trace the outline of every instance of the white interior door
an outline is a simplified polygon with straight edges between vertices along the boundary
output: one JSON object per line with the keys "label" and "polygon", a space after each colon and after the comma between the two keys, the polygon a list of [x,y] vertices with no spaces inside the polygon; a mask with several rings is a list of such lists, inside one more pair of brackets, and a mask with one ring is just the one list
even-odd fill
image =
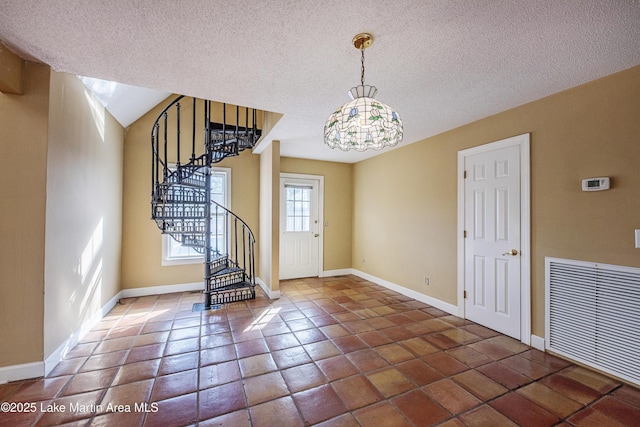
{"label": "white interior door", "polygon": [[280,178],[281,210],[280,228],[281,232],[280,245],[280,279],[287,279],[320,276],[319,263],[320,231],[319,204],[319,180],[287,177]]}
{"label": "white interior door", "polygon": [[464,160],[464,168],[466,175],[464,182],[464,228],[466,236],[464,240],[464,266],[465,314],[468,319],[520,340],[521,334],[521,206],[520,146],[516,145],[466,156]]}

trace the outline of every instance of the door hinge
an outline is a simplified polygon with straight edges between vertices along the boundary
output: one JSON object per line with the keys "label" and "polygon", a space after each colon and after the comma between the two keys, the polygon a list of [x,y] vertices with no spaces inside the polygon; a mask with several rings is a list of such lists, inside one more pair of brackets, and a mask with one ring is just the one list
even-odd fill
{"label": "door hinge", "polygon": [[466,238],[467,236],[467,231],[465,230],[463,230],[463,238]]}
{"label": "door hinge", "polygon": [[466,299],[467,297],[467,291],[465,291],[467,290],[463,291],[463,298]]}
{"label": "door hinge", "polygon": [[466,179],[467,177],[467,172],[465,169],[463,173],[463,178]]}

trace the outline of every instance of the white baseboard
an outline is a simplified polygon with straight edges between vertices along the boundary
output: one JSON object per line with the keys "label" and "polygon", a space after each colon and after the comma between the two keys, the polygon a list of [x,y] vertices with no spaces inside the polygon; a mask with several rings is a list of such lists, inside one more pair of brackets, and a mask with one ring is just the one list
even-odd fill
{"label": "white baseboard", "polygon": [[339,276],[353,274],[354,270],[352,269],[339,269],[337,270],[333,270],[323,271],[321,277],[326,277]]}
{"label": "white baseboard", "polygon": [[55,367],[82,338],[112,309],[121,297],[121,292],[113,296],[101,309],[97,311],[88,319],[83,322],[80,327],[75,331],[48,356],[42,361],[4,367],[0,367],[0,384],[11,381],[15,381],[41,377],[48,375]]}
{"label": "white baseboard", "polygon": [[112,308],[116,305],[121,297],[122,291],[120,291],[105,304],[100,310],[95,312],[91,317],[83,322],[80,327],[75,331],[48,356],[44,361],[44,376],[48,375],[55,367],[82,338],[105,316],[110,312]]}
{"label": "white baseboard", "polygon": [[121,292],[121,298],[130,298],[172,293],[199,291],[204,291],[204,282],[195,282],[193,283],[189,283],[170,285],[165,285],[148,287],[123,289]]}
{"label": "white baseboard", "polygon": [[530,345],[534,348],[541,351],[545,352],[545,339],[541,337],[532,334],[531,337],[531,341]]}
{"label": "white baseboard", "polygon": [[17,365],[13,365],[4,367],[0,367],[0,385],[8,382],[40,377],[44,376],[44,362],[40,361],[41,362],[35,362]]}
{"label": "white baseboard", "polygon": [[265,294],[270,299],[279,299],[281,295],[280,290],[271,290],[261,278],[257,277],[256,278],[256,282],[260,287]]}
{"label": "white baseboard", "polygon": [[344,274],[352,274],[387,288],[424,303],[432,306],[453,315],[458,315],[458,308],[457,306],[409,289],[402,286],[371,275],[355,269],[351,269],[350,272]]}

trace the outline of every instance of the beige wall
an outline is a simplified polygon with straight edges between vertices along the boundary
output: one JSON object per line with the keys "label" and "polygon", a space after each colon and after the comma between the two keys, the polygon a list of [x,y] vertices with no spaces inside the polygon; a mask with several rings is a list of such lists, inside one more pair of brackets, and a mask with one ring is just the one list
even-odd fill
{"label": "beige wall", "polygon": [[258,264],[258,270],[257,274],[269,291],[273,292],[270,296],[278,295],[279,289],[279,214],[280,210],[279,199],[280,143],[277,139],[269,143],[260,155],[260,182],[259,186],[260,198],[260,223],[261,227],[257,244],[261,255]]}
{"label": "beige wall", "polygon": [[49,82],[49,67],[27,63],[24,72],[23,95],[12,95],[0,93],[0,158],[2,162],[0,185],[0,305],[0,355],[0,367],[35,362],[43,360],[43,343],[45,208]]}
{"label": "beige wall", "polygon": [[327,271],[352,268],[352,240],[353,170],[352,164],[289,158],[281,158],[281,172],[324,176],[324,220],[330,224],[322,227],[324,234],[324,249],[323,253],[324,261],[323,270]]}
{"label": "beige wall", "polygon": [[[123,232],[122,283],[123,289],[130,289],[156,286],[202,282],[204,271],[202,264],[196,264],[172,266],[162,266],[162,234],[151,217],[151,130],[156,119],[162,111],[176,96],[171,96],[135,122],[127,129],[124,152]],[[213,166],[231,168],[231,210],[246,222],[258,239],[259,233],[259,156],[253,154],[249,151],[244,151],[238,156],[225,159]],[[181,142],[182,160],[183,164],[191,149],[191,99],[182,103]],[[197,105],[196,146],[199,153],[203,148],[202,105]],[[213,120],[221,120],[221,112],[220,105],[214,103]],[[176,154],[169,153],[170,159]],[[230,109],[234,114],[235,108]]]}
{"label": "beige wall", "polygon": [[[362,271],[456,305],[457,151],[524,133],[531,132],[532,208],[532,333],[544,337],[544,258],[548,256],[640,267],[640,249],[634,249],[633,230],[640,227],[640,142],[640,66],[487,118],[357,164],[354,171],[354,235],[353,266]],[[612,190],[589,194],[581,191],[581,178],[612,176]],[[424,285],[424,276],[430,276],[431,285]]]}
{"label": "beige wall", "polygon": [[95,316],[100,316],[102,307],[120,291],[122,180],[124,129],[106,110],[76,76],[52,71],[50,90],[47,175],[45,270],[44,349],[45,358],[50,355],[64,342],[80,329],[83,323]]}

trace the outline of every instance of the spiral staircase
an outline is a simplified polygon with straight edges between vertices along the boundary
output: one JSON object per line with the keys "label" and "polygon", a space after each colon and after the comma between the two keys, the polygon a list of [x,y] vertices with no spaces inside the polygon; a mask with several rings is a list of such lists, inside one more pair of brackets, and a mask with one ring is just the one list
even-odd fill
{"label": "spiral staircase", "polygon": [[[163,234],[167,234],[184,246],[190,247],[204,256],[204,303],[194,305],[194,310],[204,310],[217,307],[221,304],[251,299],[255,299],[255,237],[248,225],[233,212],[211,199],[211,167],[225,158],[238,155],[244,150],[253,148],[262,133],[257,127],[257,110],[248,108],[216,103],[206,100],[179,96],[164,109],[158,117],[151,132],[152,154],[152,173],[151,216]],[[204,139],[204,145],[195,141]]]}

